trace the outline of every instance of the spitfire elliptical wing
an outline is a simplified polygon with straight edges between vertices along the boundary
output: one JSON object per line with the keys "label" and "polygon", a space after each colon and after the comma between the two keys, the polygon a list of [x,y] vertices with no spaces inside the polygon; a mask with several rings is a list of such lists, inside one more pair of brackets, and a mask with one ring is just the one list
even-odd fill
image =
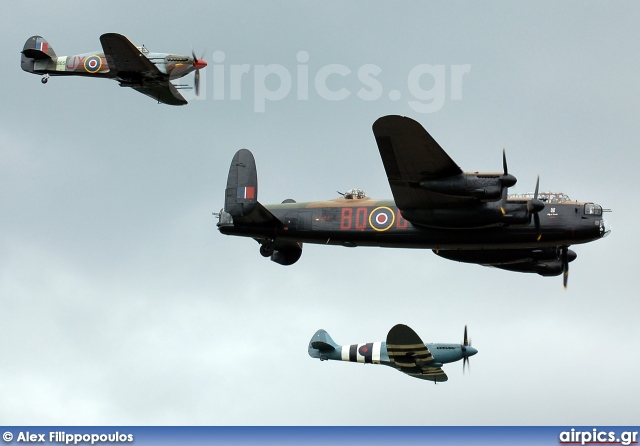
{"label": "spitfire elliptical wing", "polygon": [[401,209],[426,209],[469,202],[473,199],[442,195],[432,192],[420,187],[420,181],[443,179],[464,173],[461,169],[419,123],[408,117],[391,115],[379,118],[373,125],[373,131],[391,188],[396,205]]}
{"label": "spitfire elliptical wing", "polygon": [[435,365],[435,361],[430,351],[418,335],[409,327],[402,324],[398,324],[391,329],[387,336],[386,347],[390,361],[396,368],[404,373],[417,378],[439,382],[447,381],[448,377],[439,365]]}

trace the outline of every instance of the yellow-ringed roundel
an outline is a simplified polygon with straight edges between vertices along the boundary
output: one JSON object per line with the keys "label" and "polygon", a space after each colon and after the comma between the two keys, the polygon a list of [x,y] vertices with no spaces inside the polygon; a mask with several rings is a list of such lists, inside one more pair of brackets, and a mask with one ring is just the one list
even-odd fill
{"label": "yellow-ringed roundel", "polygon": [[388,207],[377,207],[370,213],[369,218],[369,223],[371,227],[375,230],[380,232],[388,230],[394,224],[395,220],[395,213]]}
{"label": "yellow-ringed roundel", "polygon": [[90,73],[94,73],[98,72],[101,68],[102,64],[102,60],[99,56],[95,55],[88,57],[84,60],[84,67],[86,71]]}

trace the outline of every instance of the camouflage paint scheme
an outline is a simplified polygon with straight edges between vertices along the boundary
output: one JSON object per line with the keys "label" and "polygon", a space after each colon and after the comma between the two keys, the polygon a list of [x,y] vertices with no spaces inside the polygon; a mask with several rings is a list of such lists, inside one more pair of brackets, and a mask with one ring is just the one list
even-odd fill
{"label": "camouflage paint scheme", "polygon": [[200,58],[164,53],[151,53],[143,46],[138,48],[125,36],[113,33],[107,33],[99,37],[104,51],[65,56],[57,56],[50,44],[42,36],[32,36],[26,41],[21,54],[21,66],[24,71],[43,76],[42,82],[47,83],[49,76],[82,76],[115,79],[124,87],[130,87],[165,104],[174,105],[183,105],[187,102],[178,91],[178,88],[187,88],[183,85],[175,86],[170,81],[183,77],[192,72],[196,71],[196,89],[199,82],[198,71],[208,65]]}
{"label": "camouflage paint scheme", "polygon": [[467,336],[467,327],[465,326],[463,344],[424,343],[412,329],[406,325],[398,324],[389,331],[386,342],[375,342],[340,346],[336,344],[325,330],[318,330],[311,339],[308,346],[308,354],[313,358],[317,358],[321,360],[333,360],[386,365],[394,368],[408,375],[421,379],[437,382],[443,382],[449,380],[446,374],[441,368],[444,364],[463,360],[463,371],[468,363],[468,358],[476,354],[477,350],[470,346]]}
{"label": "camouflage paint scheme", "polygon": [[218,215],[218,229],[222,234],[250,237],[259,242],[261,254],[282,265],[291,265],[301,258],[303,243],[338,245],[347,247],[368,246],[403,248],[427,248],[447,259],[490,266],[517,272],[531,272],[546,276],[564,275],[565,287],[570,263],[577,256],[568,246],[597,240],[610,233],[601,206],[593,203],[572,201],[562,193],[537,193],[527,196],[507,196],[506,189],[515,183],[515,178],[507,173],[506,158],[503,173],[464,173],[418,122],[406,117],[386,116],[375,121],[373,129],[395,200],[374,200],[357,189],[334,200],[300,203],[289,199],[280,204],[264,206],[258,202],[257,171],[253,154],[248,149],[240,149],[232,159],[225,195],[225,207]]}

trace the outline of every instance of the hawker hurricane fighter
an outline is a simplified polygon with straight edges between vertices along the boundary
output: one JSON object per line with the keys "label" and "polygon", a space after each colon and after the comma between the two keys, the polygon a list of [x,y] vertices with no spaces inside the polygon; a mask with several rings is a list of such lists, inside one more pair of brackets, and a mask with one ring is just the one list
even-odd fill
{"label": "hawker hurricane fighter", "polygon": [[194,52],[191,56],[162,53],[151,53],[143,46],[137,47],[125,36],[113,33],[108,33],[100,36],[103,52],[94,52],[68,56],[57,56],[50,44],[42,36],[32,36],[26,42],[23,48],[21,59],[21,67],[25,71],[43,76],[41,81],[46,84],[50,76],[81,76],[116,79],[122,87],[130,87],[162,103],[173,105],[183,105],[187,102],[177,89],[192,88],[184,84],[173,84],[171,81],[181,78],[195,71],[194,89],[197,97],[199,93],[200,70],[208,65],[205,61],[196,57]]}
{"label": "hawker hurricane fighter", "polygon": [[480,264],[512,271],[536,273],[545,276],[563,275],[565,287],[570,264],[577,256],[568,246],[600,239],[609,233],[609,227],[603,217],[603,208],[595,203],[572,201],[563,193],[538,193],[539,177],[533,194],[508,197],[507,188],[516,184],[516,178],[508,172],[504,152],[502,173],[464,173],[420,124],[410,118],[398,116],[385,116],[373,123],[373,130],[394,200],[377,200],[369,198],[362,190],[355,189],[334,200],[300,203],[288,198],[281,204],[265,206],[258,202],[257,172],[253,154],[247,149],[238,150],[232,161],[227,182],[224,208],[218,215],[218,229],[223,234],[250,237],[259,242],[261,254],[282,265],[291,265],[301,257],[303,243],[338,245],[349,247],[366,246],[406,248],[430,248],[439,256],[455,261]]}
{"label": "hawker hurricane fighter", "polygon": [[372,364],[380,364],[390,366],[408,375],[421,379],[437,382],[443,382],[449,380],[446,374],[442,369],[442,365],[463,359],[463,372],[465,369],[470,357],[476,354],[477,350],[470,345],[467,336],[467,329],[465,325],[463,344],[456,344],[424,343],[412,329],[406,325],[398,324],[389,331],[386,342],[376,342],[341,346],[335,343],[325,330],[318,330],[311,339],[308,346],[308,352],[310,356],[322,360],[334,360]]}

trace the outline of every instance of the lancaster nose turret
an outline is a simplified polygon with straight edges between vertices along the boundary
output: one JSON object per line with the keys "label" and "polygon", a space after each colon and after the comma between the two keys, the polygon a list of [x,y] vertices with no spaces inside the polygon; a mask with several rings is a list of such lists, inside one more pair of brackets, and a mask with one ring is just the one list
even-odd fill
{"label": "lancaster nose turret", "polygon": [[611,231],[611,226],[607,219],[602,219],[600,225],[600,231],[601,237],[606,237]]}

